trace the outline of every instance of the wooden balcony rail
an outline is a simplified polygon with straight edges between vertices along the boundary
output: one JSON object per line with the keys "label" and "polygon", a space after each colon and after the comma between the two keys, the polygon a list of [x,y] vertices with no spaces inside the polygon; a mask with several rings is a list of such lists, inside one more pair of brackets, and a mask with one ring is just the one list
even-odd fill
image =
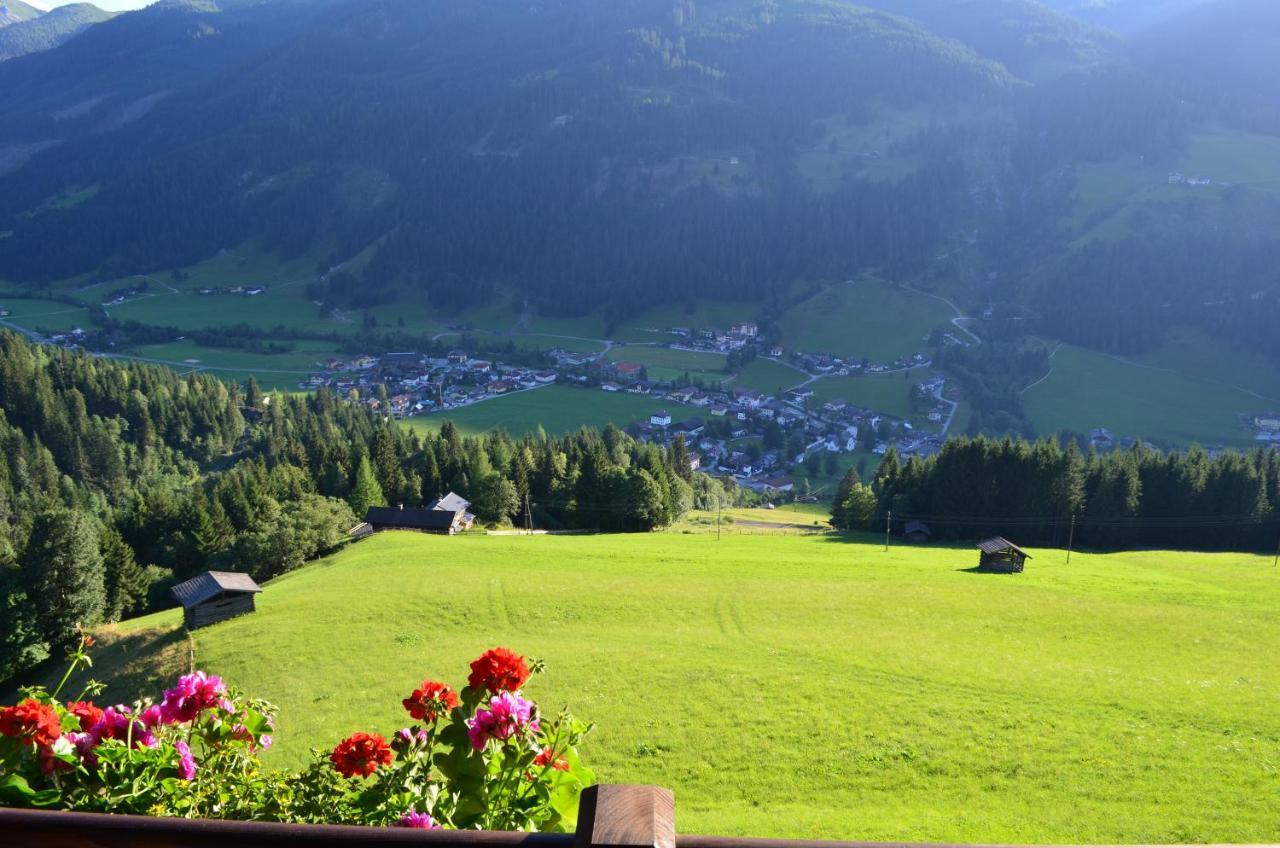
{"label": "wooden balcony rail", "polygon": [[[389,827],[384,828],[140,817],[0,808],[0,847],[5,848],[331,848],[397,848],[401,846],[430,846],[434,848],[500,848],[504,846],[532,846],[536,848],[961,848],[957,846],[893,843],[836,842],[729,837],[675,836],[674,799],[671,791],[653,786],[603,785],[588,788],[583,795],[575,834],[536,834],[477,831],[429,831]],[[1152,846],[1123,846],[1127,848],[1156,848]]]}

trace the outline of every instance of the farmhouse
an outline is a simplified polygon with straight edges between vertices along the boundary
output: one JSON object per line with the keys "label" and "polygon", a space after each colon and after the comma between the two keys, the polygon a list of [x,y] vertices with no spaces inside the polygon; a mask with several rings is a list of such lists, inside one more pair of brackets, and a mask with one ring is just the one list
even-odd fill
{"label": "farmhouse", "polygon": [[1025,561],[1031,557],[1027,552],[1002,537],[994,537],[976,545],[981,552],[979,570],[1003,573],[1021,573],[1024,569]]}
{"label": "farmhouse", "polygon": [[931,536],[931,531],[927,524],[914,520],[906,523],[903,535],[905,541],[913,543],[925,543],[929,541]]}
{"label": "farmhouse", "polygon": [[463,529],[470,529],[475,520],[475,516],[470,513],[471,502],[451,491],[427,505],[427,509],[448,512],[462,512]]}
{"label": "farmhouse", "polygon": [[231,572],[208,571],[191,579],[173,586],[170,591],[175,600],[184,608],[184,626],[191,630],[255,611],[255,594],[263,591],[248,574]]}
{"label": "farmhouse", "polygon": [[666,410],[651,414],[650,418],[650,422],[653,426],[664,427],[670,426],[672,422],[672,415]]}
{"label": "farmhouse", "polygon": [[366,514],[365,522],[372,532],[390,529],[408,530],[445,535],[453,535],[466,529],[464,517],[465,513],[461,511],[449,511],[442,509],[407,509],[402,506],[396,507],[371,507]]}

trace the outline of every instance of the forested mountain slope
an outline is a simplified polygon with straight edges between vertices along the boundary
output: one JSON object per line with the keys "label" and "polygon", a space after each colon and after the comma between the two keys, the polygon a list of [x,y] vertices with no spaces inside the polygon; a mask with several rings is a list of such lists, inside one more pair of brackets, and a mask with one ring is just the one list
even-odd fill
{"label": "forested mountain slope", "polygon": [[0,277],[34,287],[86,272],[104,279],[183,266],[250,239],[288,257],[312,257],[321,271],[361,256],[355,271],[328,276],[309,296],[348,309],[426,296],[438,310],[511,299],[552,316],[602,313],[614,323],[656,303],[720,298],[758,302],[765,316],[781,312],[797,283],[840,281],[866,269],[945,293],[970,314],[995,313],[1003,337],[1031,332],[1118,353],[1146,350],[1186,324],[1280,356],[1273,332],[1280,301],[1273,260],[1280,247],[1280,162],[1268,45],[1280,21],[1280,8],[1253,0],[1222,0],[1166,14],[1136,37],[1115,35],[1071,3],[1024,0],[865,0],[671,0],[482,2],[169,0],[95,27],[61,48],[0,65]]}
{"label": "forested mountain slope", "polygon": [[50,49],[63,43],[90,26],[110,19],[112,15],[89,3],[77,3],[58,7],[38,17],[0,28],[0,61]]}

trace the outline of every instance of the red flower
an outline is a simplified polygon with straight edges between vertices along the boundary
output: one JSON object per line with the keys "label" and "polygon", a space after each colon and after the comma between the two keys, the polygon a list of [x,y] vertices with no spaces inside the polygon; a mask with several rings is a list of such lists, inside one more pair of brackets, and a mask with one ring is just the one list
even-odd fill
{"label": "red flower", "polygon": [[415,689],[410,697],[401,701],[404,707],[415,720],[435,721],[438,717],[446,714],[458,706],[460,702],[459,697],[448,685],[426,679],[419,688]]}
{"label": "red flower", "polygon": [[357,775],[366,776],[373,774],[379,766],[391,765],[393,757],[392,750],[381,735],[358,732],[338,744],[333,751],[330,758],[336,770],[344,777],[349,778]]}
{"label": "red flower", "polygon": [[0,735],[12,737],[42,745],[50,745],[61,736],[61,728],[59,716],[53,708],[29,698],[19,704],[0,710]]}
{"label": "red flower", "polygon": [[523,656],[518,655],[505,648],[499,647],[486,652],[470,665],[471,671],[468,684],[471,689],[485,688],[492,693],[503,691],[515,692],[528,680],[530,673]]}
{"label": "red flower", "polygon": [[95,641],[92,636],[85,635],[83,638],[83,648],[89,648],[95,646]]}
{"label": "red flower", "polygon": [[87,731],[97,723],[103,716],[103,710],[92,703],[78,701],[67,704],[67,711],[78,718],[81,731]]}
{"label": "red flower", "polygon": [[552,762],[553,750],[549,747],[543,749],[537,756],[534,761],[534,765],[541,767],[545,767],[550,764],[553,769],[559,771],[569,771],[569,764],[565,758],[561,757],[556,757]]}

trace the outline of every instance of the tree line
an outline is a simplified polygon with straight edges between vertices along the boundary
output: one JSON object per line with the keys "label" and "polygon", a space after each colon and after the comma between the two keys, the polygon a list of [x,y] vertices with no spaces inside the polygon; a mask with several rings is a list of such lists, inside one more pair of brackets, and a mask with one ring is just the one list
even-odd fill
{"label": "tree line", "polygon": [[893,447],[887,452],[871,480],[863,483],[853,469],[839,484],[832,523],[843,530],[880,529],[892,512],[892,529],[900,532],[907,521],[918,519],[929,525],[935,540],[970,541],[999,534],[1026,545],[1067,546],[1069,539],[1078,547],[1101,549],[1135,549],[1274,551],[1280,527],[1280,453],[1272,451],[1225,452],[1212,457],[1201,448],[1167,453],[1143,446],[1103,453],[1082,453],[1073,441],[976,438],[949,439],[939,453],[926,459],[914,455],[903,461]]}
{"label": "tree line", "polygon": [[32,343],[7,331],[0,334],[0,636],[0,680],[28,667],[73,638],[77,626],[91,626],[169,604],[168,587],[210,568],[243,571],[263,580],[292,569],[342,544],[369,506],[387,504],[422,505],[451,490],[469,498],[481,523],[533,520],[538,526],[644,532],[670,523],[693,506],[712,507],[728,494],[719,482],[690,470],[689,454],[682,441],[667,449],[639,443],[617,428],[582,431],[558,438],[539,432],[515,439],[504,433],[467,437],[448,422],[436,433],[418,434],[325,390],[309,396],[265,395],[251,379],[246,389],[196,372],[183,377],[164,367],[111,360]]}

